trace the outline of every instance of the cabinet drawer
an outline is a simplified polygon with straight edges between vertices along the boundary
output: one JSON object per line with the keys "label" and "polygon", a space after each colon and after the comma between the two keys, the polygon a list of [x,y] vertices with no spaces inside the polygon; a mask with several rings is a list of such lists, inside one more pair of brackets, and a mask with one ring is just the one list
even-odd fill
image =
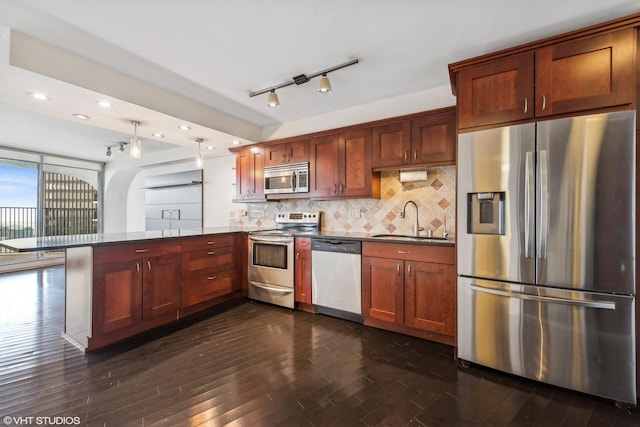
{"label": "cabinet drawer", "polygon": [[165,255],[175,253],[180,253],[181,249],[180,240],[174,239],[158,241],[142,241],[131,243],[102,246],[94,247],[93,252],[93,258],[94,264],[100,264],[118,261],[125,261],[149,257]]}
{"label": "cabinet drawer", "polygon": [[311,250],[311,238],[295,238],[295,250]]}
{"label": "cabinet drawer", "polygon": [[187,252],[182,252],[182,279],[187,279],[217,271],[226,269],[230,269],[234,267],[234,247],[220,247],[222,248],[200,250]]}
{"label": "cabinet drawer", "polygon": [[234,288],[234,270],[223,270],[210,275],[199,276],[192,279],[182,281],[182,308],[187,307],[216,298],[233,292]]}
{"label": "cabinet drawer", "polygon": [[233,246],[236,235],[234,234],[221,234],[217,235],[212,235],[182,238],[182,250],[183,252],[203,249],[214,248],[229,246]]}
{"label": "cabinet drawer", "polygon": [[363,242],[362,251],[363,256],[398,259],[446,264],[455,264],[455,248],[451,246],[414,245],[398,243],[383,243]]}

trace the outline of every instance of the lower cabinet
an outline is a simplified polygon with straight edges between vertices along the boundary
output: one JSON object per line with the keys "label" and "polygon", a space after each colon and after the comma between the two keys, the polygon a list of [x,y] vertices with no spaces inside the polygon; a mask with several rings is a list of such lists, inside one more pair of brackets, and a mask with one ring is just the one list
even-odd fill
{"label": "lower cabinet", "polygon": [[313,311],[312,302],[312,285],[311,242],[311,238],[295,238],[295,252],[294,281],[295,293],[295,300],[298,304],[298,308],[307,311]]}
{"label": "lower cabinet", "polygon": [[451,246],[437,246],[363,242],[362,275],[362,310],[366,325],[392,330],[453,345],[455,340],[456,304],[455,271],[455,249]]}
{"label": "lower cabinet", "polygon": [[188,313],[201,309],[216,303],[222,297],[233,294],[240,291],[239,269],[241,256],[238,252],[242,245],[242,241],[239,235],[231,234],[203,236],[184,238],[182,244],[182,275],[181,312]]}
{"label": "lower cabinet", "polygon": [[241,261],[246,255],[241,234],[225,234],[154,240],[93,247],[92,333],[87,350],[92,350],[118,341],[220,303],[240,296]]}
{"label": "lower cabinet", "polygon": [[170,322],[177,318],[180,301],[180,242],[146,242],[98,247],[94,249],[93,290],[93,335],[92,342],[97,345],[103,345],[137,333],[150,327]]}

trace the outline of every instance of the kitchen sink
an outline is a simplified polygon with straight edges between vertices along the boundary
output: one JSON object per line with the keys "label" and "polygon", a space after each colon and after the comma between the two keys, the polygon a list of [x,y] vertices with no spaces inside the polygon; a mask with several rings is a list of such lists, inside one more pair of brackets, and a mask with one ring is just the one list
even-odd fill
{"label": "kitchen sink", "polygon": [[403,240],[421,240],[442,241],[449,241],[453,240],[449,237],[421,236],[386,234],[376,234],[371,237],[378,238],[388,239]]}

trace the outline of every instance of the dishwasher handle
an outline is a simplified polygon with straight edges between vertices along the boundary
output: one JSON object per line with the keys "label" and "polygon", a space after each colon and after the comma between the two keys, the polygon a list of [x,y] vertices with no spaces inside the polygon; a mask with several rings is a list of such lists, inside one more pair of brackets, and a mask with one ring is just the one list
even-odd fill
{"label": "dishwasher handle", "polygon": [[322,239],[324,238],[313,238],[312,240],[311,247],[312,251],[333,252],[352,254],[361,254],[361,242],[352,240]]}

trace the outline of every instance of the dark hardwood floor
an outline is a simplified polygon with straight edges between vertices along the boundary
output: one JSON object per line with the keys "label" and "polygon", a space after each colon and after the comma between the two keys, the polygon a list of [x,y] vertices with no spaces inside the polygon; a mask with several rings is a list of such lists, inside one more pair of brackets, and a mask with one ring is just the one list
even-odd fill
{"label": "dark hardwood floor", "polygon": [[87,356],[61,338],[64,298],[64,269],[52,269],[0,275],[0,419],[3,425],[45,425],[46,420],[58,425],[107,426],[195,426],[199,425],[272,426],[405,426],[640,426],[639,411],[618,408],[611,402],[552,387],[478,367],[458,368],[451,347],[362,326],[338,319],[251,302],[240,303],[223,312],[201,316],[178,327],[167,328]]}

